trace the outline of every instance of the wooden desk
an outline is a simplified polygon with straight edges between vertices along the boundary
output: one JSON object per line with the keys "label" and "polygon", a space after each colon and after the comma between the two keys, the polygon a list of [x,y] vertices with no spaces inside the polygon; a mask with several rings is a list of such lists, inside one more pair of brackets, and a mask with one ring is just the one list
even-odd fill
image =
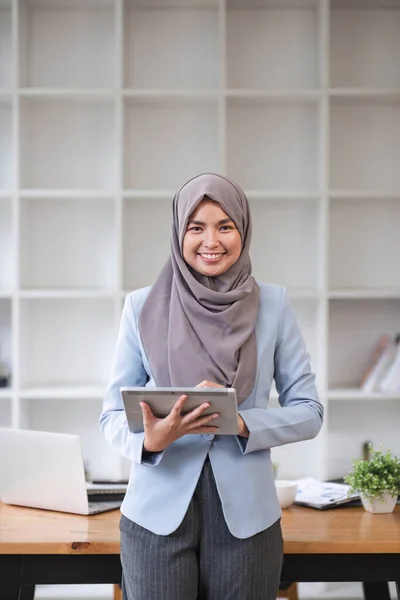
{"label": "wooden desk", "polygon": [[[120,514],[118,510],[94,516],[86,517],[53,512],[7,506],[0,503],[0,559],[0,600],[22,600],[31,596],[34,584],[89,583],[116,583],[120,581],[121,570],[119,555],[119,522]],[[369,600],[385,600],[389,598],[386,581],[396,581],[398,598],[400,599],[400,505],[392,515],[375,515],[365,512],[363,508],[339,508],[322,512],[299,507],[292,507],[283,511],[282,522],[284,539],[285,559],[281,580],[315,582],[354,581],[364,582],[364,595]]]}

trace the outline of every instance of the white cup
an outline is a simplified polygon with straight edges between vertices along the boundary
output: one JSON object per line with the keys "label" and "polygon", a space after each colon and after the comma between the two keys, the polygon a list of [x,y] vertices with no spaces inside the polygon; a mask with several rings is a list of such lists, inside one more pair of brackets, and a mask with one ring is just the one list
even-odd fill
{"label": "white cup", "polygon": [[275,484],[277,493],[278,500],[281,508],[287,508],[293,504],[295,499],[298,486],[296,482],[287,480],[275,480]]}

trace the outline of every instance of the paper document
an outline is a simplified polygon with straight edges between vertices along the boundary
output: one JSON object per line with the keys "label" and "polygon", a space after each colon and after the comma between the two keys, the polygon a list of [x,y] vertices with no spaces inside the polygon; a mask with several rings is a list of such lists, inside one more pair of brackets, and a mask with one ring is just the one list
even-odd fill
{"label": "paper document", "polygon": [[295,503],[321,509],[326,508],[333,507],[359,498],[359,494],[353,494],[349,496],[350,485],[326,482],[320,482],[311,477],[303,479],[297,481],[298,485],[298,489],[296,494]]}

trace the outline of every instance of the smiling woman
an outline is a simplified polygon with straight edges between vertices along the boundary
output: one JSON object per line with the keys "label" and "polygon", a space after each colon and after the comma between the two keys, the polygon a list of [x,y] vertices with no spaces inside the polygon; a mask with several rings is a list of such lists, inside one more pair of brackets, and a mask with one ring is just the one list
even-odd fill
{"label": "smiling woman", "polygon": [[[224,175],[205,173],[193,178],[182,186],[174,196],[170,255],[152,287],[136,290],[126,298],[111,378],[104,402],[101,425],[105,436],[112,446],[133,461],[129,484],[121,511],[121,554],[124,600],[276,600],[283,557],[280,511],[269,448],[315,437],[322,424],[323,409],[319,401],[307,351],[285,291],[282,287],[256,281],[252,276],[249,252],[252,229],[250,209],[245,193],[239,185]],[[157,418],[146,403],[142,403],[143,432],[130,433],[119,392],[122,386],[234,387],[238,398],[238,435],[221,435],[215,425],[216,412],[204,416],[209,400],[187,414],[184,409],[187,396],[180,397],[166,418]],[[267,407],[273,378],[284,410]]]}

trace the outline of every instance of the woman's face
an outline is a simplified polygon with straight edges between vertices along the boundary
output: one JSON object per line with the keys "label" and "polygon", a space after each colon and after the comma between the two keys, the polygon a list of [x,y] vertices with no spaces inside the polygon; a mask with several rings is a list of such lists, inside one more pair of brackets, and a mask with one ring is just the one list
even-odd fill
{"label": "woman's face", "polygon": [[208,199],[204,199],[190,216],[183,242],[183,257],[189,266],[201,274],[210,277],[216,277],[227,271],[239,258],[242,244],[240,235],[234,223],[222,209],[218,203]]}

